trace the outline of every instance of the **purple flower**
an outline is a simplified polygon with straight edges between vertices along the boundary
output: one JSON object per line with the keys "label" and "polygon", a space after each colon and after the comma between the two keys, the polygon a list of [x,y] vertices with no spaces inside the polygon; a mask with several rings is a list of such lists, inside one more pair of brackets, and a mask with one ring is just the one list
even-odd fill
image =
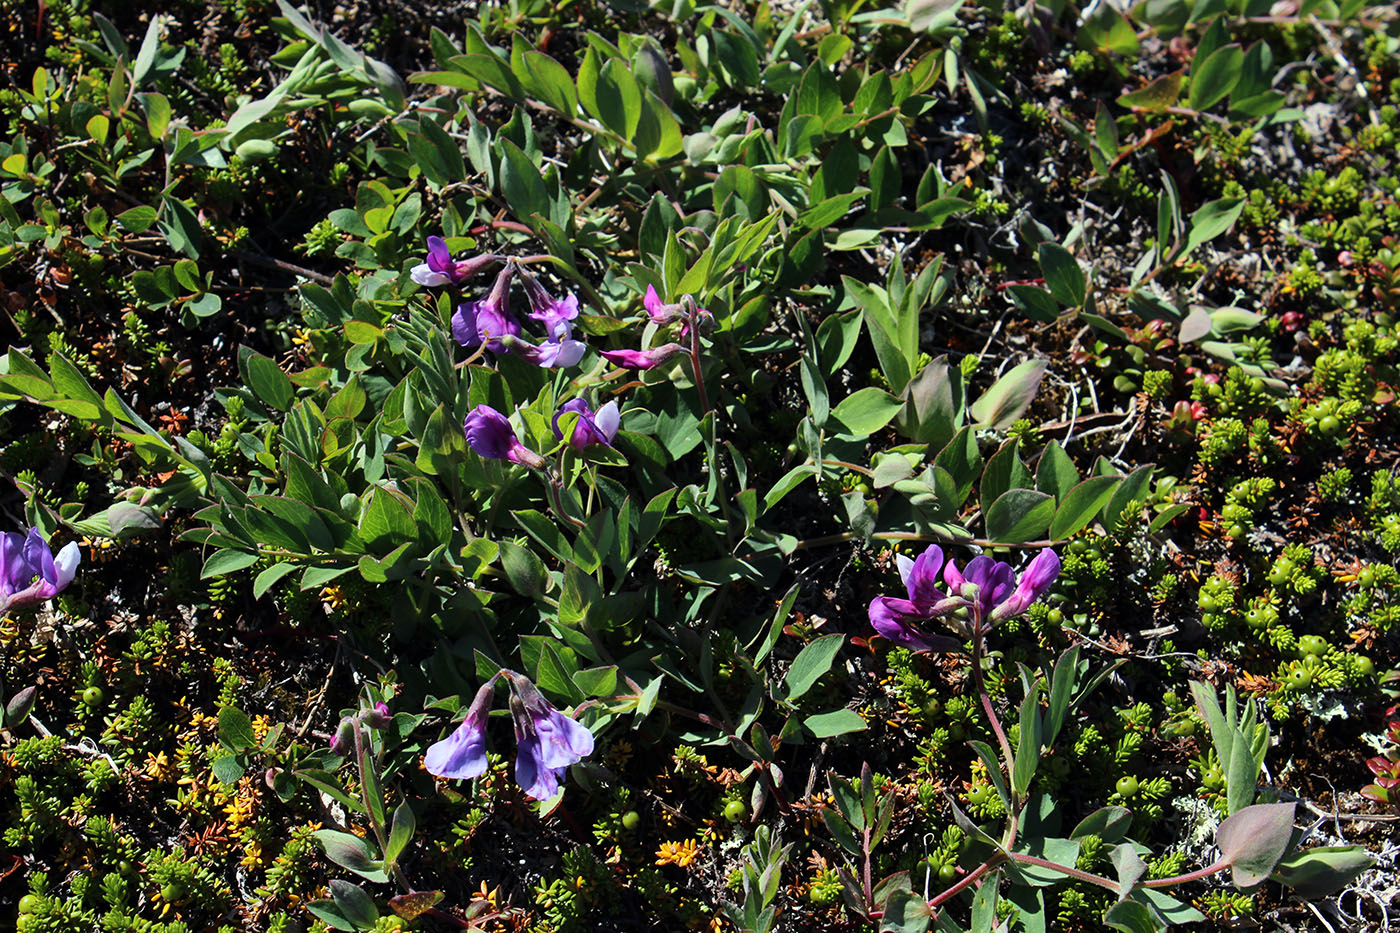
{"label": "purple flower", "polygon": [[427,238],[428,254],[426,262],[413,267],[410,271],[410,276],[415,283],[427,287],[446,285],[456,285],[474,276],[488,265],[500,261],[501,257],[491,254],[484,254],[460,261],[453,261],[445,241],[441,237],[431,236]]}
{"label": "purple flower", "polygon": [[869,618],[877,633],[892,641],[917,651],[942,651],[956,646],[958,642],[943,636],[929,636],[918,629],[914,623],[936,619],[965,604],[961,599],[948,597],[937,588],[937,575],[943,560],[942,550],[936,545],[931,545],[914,561],[900,554],[896,559],[909,598],[878,597],[869,605]]}
{"label": "purple flower", "polygon": [[486,349],[496,353],[508,352],[505,338],[518,338],[521,332],[521,325],[510,313],[507,306],[511,280],[515,270],[514,263],[508,263],[498,276],[491,290],[485,298],[479,301],[471,301],[459,304],[451,320],[453,337],[464,347],[473,348],[485,343]]}
{"label": "purple flower", "polygon": [[542,368],[567,368],[577,365],[587,350],[587,344],[571,338],[571,324],[566,320],[561,319],[554,324],[549,340],[537,345],[516,337],[507,337],[501,341],[505,349]]}
{"label": "purple flower", "polygon": [[999,621],[1021,615],[1036,601],[1047,592],[1059,574],[1061,567],[1061,562],[1054,550],[1046,548],[1037,555],[1023,572],[1013,593],[1003,601],[998,604],[991,614],[992,621]]}
{"label": "purple flower", "polygon": [[670,323],[680,316],[682,310],[680,305],[663,303],[654,287],[649,284],[644,299],[644,307],[652,321],[659,325],[665,325]]}
{"label": "purple flower", "polygon": [[577,450],[582,450],[590,445],[611,446],[620,424],[620,416],[616,401],[610,401],[594,412],[582,398],[577,398],[562,406],[553,419],[553,428],[556,438],[564,437],[559,426],[559,418],[567,412],[577,413],[578,417],[569,440],[570,445]]}
{"label": "purple flower", "polygon": [[648,350],[614,350],[600,351],[603,357],[613,363],[624,368],[642,370],[650,369],[661,364],[677,353],[683,352],[685,348],[680,343],[670,343]]}
{"label": "purple flower", "polygon": [[515,692],[510,701],[517,743],[516,779],[528,797],[538,800],[547,800],[558,792],[560,782],[567,768],[593,752],[595,743],[591,732],[584,726],[552,706],[529,681],[517,674],[510,677]]}
{"label": "purple flower", "polygon": [[31,529],[25,533],[10,532],[0,535],[0,612],[41,602],[53,597],[72,582],[81,559],[79,546],[75,541],[65,545],[55,558],[47,543],[37,529]]}
{"label": "purple flower", "polygon": [[[579,315],[579,305],[577,297],[571,293],[561,299],[555,299],[540,283],[537,278],[527,272],[522,271],[521,278],[531,305],[530,318],[544,324],[546,332],[553,335],[559,331],[559,325],[574,321]],[[569,331],[566,327],[563,334],[568,335]]]}
{"label": "purple flower", "polygon": [[1015,574],[1010,565],[980,554],[966,564],[960,573],[951,561],[945,566],[944,579],[950,588],[950,594],[967,600],[977,624],[988,617],[993,609],[1008,597],[1015,587]]}
{"label": "purple flower", "polygon": [[485,723],[497,678],[493,677],[480,688],[463,721],[452,734],[431,746],[425,754],[424,768],[436,776],[451,779],[468,779],[478,777],[488,768],[485,747]]}
{"label": "purple flower", "polygon": [[544,465],[543,458],[526,448],[517,438],[506,416],[489,406],[480,404],[465,417],[463,428],[468,445],[481,457],[491,459],[503,459],[537,469]]}

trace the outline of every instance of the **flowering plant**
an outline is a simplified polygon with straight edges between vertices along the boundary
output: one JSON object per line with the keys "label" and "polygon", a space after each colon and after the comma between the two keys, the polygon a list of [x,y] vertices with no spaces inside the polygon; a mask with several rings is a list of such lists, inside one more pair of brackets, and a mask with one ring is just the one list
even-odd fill
{"label": "flowering plant", "polygon": [[10,532],[0,535],[0,614],[10,609],[34,604],[49,599],[67,587],[74,579],[81,557],[77,542],[70,542],[61,549],[57,556],[53,555],[49,546],[37,529],[31,529],[24,533]]}
{"label": "flowering plant", "polygon": [[497,673],[479,689],[463,721],[453,733],[429,748],[424,759],[424,768],[436,776],[451,779],[476,778],[486,771],[485,727],[496,680],[504,676],[511,689],[510,708],[517,744],[516,778],[521,788],[533,799],[546,800],[557,794],[565,770],[594,751],[594,739],[589,729],[551,705],[528,679],[512,671],[504,670]]}

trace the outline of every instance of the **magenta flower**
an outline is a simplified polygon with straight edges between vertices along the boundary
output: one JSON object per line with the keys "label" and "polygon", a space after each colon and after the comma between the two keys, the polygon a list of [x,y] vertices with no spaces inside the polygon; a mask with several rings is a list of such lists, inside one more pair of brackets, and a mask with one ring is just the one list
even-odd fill
{"label": "magenta flower", "polygon": [[916,561],[900,555],[897,561],[909,598],[877,597],[869,606],[870,622],[877,633],[899,644],[920,651],[946,650],[958,644],[950,639],[924,634],[917,623],[938,619],[964,637],[976,637],[997,622],[1023,614],[1029,606],[1046,593],[1060,571],[1060,560],[1053,550],[1044,549],[1022,573],[1019,583],[1010,565],[985,556],[974,557],[961,571],[950,561],[943,568],[943,579],[949,588],[947,595],[937,588],[938,571],[944,560],[941,549],[931,545]]}
{"label": "magenta flower", "polygon": [[680,304],[667,304],[663,302],[653,286],[649,285],[644,298],[644,307],[652,321],[661,326],[667,325],[677,319],[683,313]]}
{"label": "magenta flower", "polygon": [[491,459],[503,459],[537,469],[544,466],[543,458],[526,448],[519,440],[505,415],[491,407],[483,404],[470,411],[464,421],[464,432],[468,445],[481,457]]}
{"label": "magenta flower", "polygon": [[676,303],[664,303],[653,286],[649,284],[643,303],[651,321],[659,326],[664,326],[678,321],[682,322],[678,334],[682,339],[689,335],[692,326],[698,325],[701,330],[709,330],[713,325],[713,317],[708,310],[696,306],[694,300],[688,296],[683,297],[681,301]]}
{"label": "magenta flower", "polygon": [[611,446],[620,424],[620,416],[616,401],[610,401],[594,412],[582,398],[577,398],[562,406],[553,418],[553,428],[556,438],[564,437],[559,426],[559,418],[567,412],[577,413],[578,417],[569,440],[570,446],[580,451],[590,445]]}
{"label": "magenta flower", "polygon": [[1013,593],[992,611],[991,618],[993,622],[1022,615],[1035,602],[1047,592],[1059,574],[1061,567],[1061,562],[1054,550],[1047,548],[1040,552],[1022,574]]}
{"label": "magenta flower", "polygon": [[919,630],[915,623],[935,620],[965,604],[960,598],[950,598],[937,588],[937,575],[943,560],[942,550],[936,545],[931,545],[914,561],[901,554],[895,559],[910,598],[878,597],[869,606],[869,619],[877,633],[894,642],[917,651],[942,651],[957,647],[957,642],[945,636],[930,636]]}
{"label": "magenta flower", "polygon": [[1016,582],[1015,574],[1010,565],[980,554],[965,564],[961,573],[950,560],[944,570],[944,580],[949,585],[951,594],[963,597],[969,602],[975,620],[979,622],[989,616],[993,609],[1012,593]]}
{"label": "magenta flower", "polygon": [[485,724],[494,690],[496,677],[492,678],[480,688],[463,721],[452,734],[431,746],[425,754],[424,768],[436,776],[451,779],[470,779],[482,775],[488,766],[485,748]]}
{"label": "magenta flower", "polygon": [[427,261],[410,269],[410,276],[415,283],[427,287],[446,285],[457,285],[474,276],[490,264],[500,261],[501,257],[491,254],[484,254],[460,261],[453,261],[445,241],[441,237],[431,236],[427,238],[428,252]]}
{"label": "magenta flower", "polygon": [[593,752],[595,745],[592,733],[584,726],[552,706],[529,681],[515,674],[510,679],[515,692],[510,703],[517,741],[516,779],[526,795],[537,800],[547,800],[558,792],[560,782],[567,768]]}
{"label": "magenta flower", "polygon": [[613,363],[624,368],[642,370],[654,368],[678,353],[686,350],[680,343],[671,343],[648,350],[612,350],[600,351],[603,357]]}
{"label": "magenta flower", "polygon": [[65,545],[55,557],[46,541],[36,528],[23,533],[11,532],[0,535],[0,612],[38,603],[51,598],[68,586],[74,578],[81,559],[80,547],[75,541]]}

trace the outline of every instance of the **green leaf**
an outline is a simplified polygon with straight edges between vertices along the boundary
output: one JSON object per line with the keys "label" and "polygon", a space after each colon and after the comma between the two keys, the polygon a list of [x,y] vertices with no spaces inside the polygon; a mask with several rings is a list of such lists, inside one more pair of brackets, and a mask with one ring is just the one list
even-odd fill
{"label": "green leaf", "polygon": [[294,395],[294,386],[283,370],[272,359],[255,352],[250,352],[246,358],[246,367],[249,386],[261,401],[278,410],[287,410]]}
{"label": "green leaf", "polygon": [[1091,813],[1078,823],[1070,835],[1073,840],[1092,835],[1101,837],[1105,843],[1112,844],[1123,838],[1132,826],[1133,816],[1132,811],[1119,806],[1105,806]]}
{"label": "green leaf", "polygon": [[255,599],[261,598],[274,584],[297,569],[298,565],[285,562],[280,562],[270,566],[259,572],[253,583],[252,591]]}
{"label": "green leaf", "polygon": [[1100,3],[1092,8],[1080,29],[1077,37],[1081,45],[1127,57],[1135,56],[1138,52],[1139,45],[1136,33],[1132,25],[1112,3]]}
{"label": "green leaf", "polygon": [[398,806],[394,812],[389,838],[385,854],[386,861],[395,861],[404,850],[411,839],[416,825],[415,813],[406,800]]}
{"label": "green leaf", "polygon": [[1021,705],[1019,739],[1014,758],[1014,765],[1011,777],[1011,787],[1014,794],[1021,798],[1027,791],[1040,763],[1041,743],[1041,718],[1039,708],[1039,689],[1033,689],[1028,692]]}
{"label": "green leaf", "polygon": [[1058,441],[1052,440],[1043,451],[1036,475],[1036,488],[1061,500],[1080,482],[1080,476],[1075,466]]}
{"label": "green leaf", "polygon": [[641,119],[642,103],[640,88],[625,62],[620,59],[610,59],[598,72],[595,90],[597,111],[596,116],[609,129],[626,140],[631,141]]}
{"label": "green leaf", "polygon": [[1200,246],[1229,230],[1240,216],[1245,206],[1242,198],[1234,197],[1214,200],[1203,205],[1191,214],[1187,238],[1187,243],[1179,258],[1184,258]]}
{"label": "green leaf", "polygon": [[1137,468],[1124,479],[1122,483],[1115,491],[1103,510],[1101,517],[1105,527],[1111,531],[1117,523],[1127,505],[1134,500],[1141,500],[1145,498],[1155,467],[1149,464]]}
{"label": "green leaf", "polygon": [[116,220],[128,231],[135,234],[145,233],[157,220],[157,211],[153,207],[142,205],[125,211],[115,216]]}
{"label": "green leaf", "polygon": [[368,880],[382,883],[388,880],[387,875],[383,872],[379,862],[374,859],[372,851],[364,840],[351,834],[334,830],[318,830],[313,835],[324,850],[327,857],[336,864],[360,875]]}
{"label": "green leaf", "polygon": [[523,55],[524,68],[515,72],[521,82],[543,101],[568,118],[572,118],[577,114],[578,102],[574,83],[567,69],[551,57],[541,52],[530,50]]}
{"label": "green leaf", "polygon": [[501,158],[500,182],[502,193],[507,203],[518,218],[528,223],[532,215],[549,216],[549,199],[542,176],[531,160],[521,149],[508,139],[501,137],[497,142]]}
{"label": "green leaf", "polygon": [[833,711],[809,716],[803,720],[803,725],[815,738],[824,739],[867,729],[867,724],[857,711],[849,709],[841,709]]}
{"label": "green leaf", "polygon": [[1361,846],[1337,846],[1316,848],[1294,853],[1276,865],[1271,879],[1289,886],[1299,896],[1309,900],[1330,895],[1344,887],[1374,864],[1374,858]]}
{"label": "green leaf", "polygon": [[904,405],[901,400],[876,387],[868,386],[848,396],[831,411],[831,417],[842,424],[849,433],[858,437],[866,437],[884,428]]}
{"label": "green leaf", "polygon": [[994,501],[986,516],[986,530],[989,539],[1000,544],[1014,544],[1030,540],[1043,533],[1048,526],[1055,512],[1055,499],[1047,494],[1028,489],[1009,489]]}
{"label": "green leaf", "polygon": [[1234,884],[1241,889],[1254,887],[1266,879],[1280,862],[1291,843],[1293,834],[1293,820],[1296,804],[1291,802],[1249,806],[1231,815],[1219,826],[1215,842],[1221,853],[1221,861],[1231,866]]}
{"label": "green leaf", "polygon": [[357,886],[341,879],[335,879],[328,882],[333,899],[341,914],[359,929],[365,930],[374,928],[379,918],[379,914],[372,898]]}
{"label": "green leaf", "polygon": [[1106,926],[1129,933],[1158,933],[1167,927],[1143,904],[1134,900],[1124,900],[1115,904],[1104,914],[1103,921]]}
{"label": "green leaf", "polygon": [[[1087,294],[1087,283],[1084,273],[1071,253],[1063,247],[1053,242],[1040,243],[1038,251],[1038,260],[1043,272],[1046,283],[1055,299],[1068,307],[1077,308],[1083,305]],[[1100,5],[1109,8],[1109,3]]]}
{"label": "green leaf", "polygon": [[844,641],[844,634],[832,634],[820,637],[807,644],[797,656],[785,677],[787,692],[786,700],[793,703],[806,693],[830,668]]}
{"label": "green leaf", "polygon": [[247,568],[257,562],[258,554],[225,548],[216,552],[207,559],[201,571],[201,579],[228,574]]}
{"label": "green leaf", "polygon": [[926,933],[932,922],[932,913],[925,898],[908,890],[897,889],[890,894],[883,907],[883,917],[879,926],[880,933]]}
{"label": "green leaf", "polygon": [[244,712],[233,706],[225,706],[218,713],[218,732],[220,740],[226,745],[236,751],[255,747],[257,742],[251,721]]}
{"label": "green leaf", "polygon": [[1003,430],[1007,428],[1023,415],[1038,391],[1048,365],[1047,360],[1026,360],[1004,375],[969,407],[969,413],[978,425]]}
{"label": "green leaf", "polygon": [[1122,478],[1118,476],[1095,476],[1085,480],[1073,488],[1060,504],[1050,526],[1050,538],[1057,541],[1069,537],[1089,524],[1108,501]]}
{"label": "green leaf", "polygon": [[1228,95],[1240,80],[1244,62],[1244,52],[1237,42],[1215,50],[1201,63],[1192,68],[1190,88],[1188,97],[1190,108],[1200,111],[1205,110]]}
{"label": "green leaf", "polygon": [[979,495],[984,513],[989,513],[993,503],[1007,491],[1014,488],[1026,488],[1031,486],[1031,477],[1019,458],[1019,439],[1013,439],[1003,444],[990,459],[982,475]]}

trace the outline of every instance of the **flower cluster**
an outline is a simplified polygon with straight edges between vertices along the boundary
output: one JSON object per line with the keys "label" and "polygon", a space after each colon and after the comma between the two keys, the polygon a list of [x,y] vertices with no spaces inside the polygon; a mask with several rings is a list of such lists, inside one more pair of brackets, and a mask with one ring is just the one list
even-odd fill
{"label": "flower cluster", "polygon": [[[974,557],[960,571],[950,559],[945,566],[942,550],[934,544],[914,561],[900,554],[896,561],[909,598],[879,596],[872,601],[869,608],[870,623],[880,635],[915,651],[943,651],[958,647],[958,641],[942,636],[931,636],[920,630],[917,623],[941,620],[963,638],[978,636],[1000,621],[1021,615],[1047,591],[1060,572],[1060,561],[1053,549],[1043,549],[1018,578],[1010,565],[985,556]],[[947,593],[938,587],[938,573],[942,567]]]}
{"label": "flower cluster", "polygon": [[[468,446],[482,458],[503,459],[535,469],[543,468],[545,461],[541,456],[526,448],[519,439],[506,416],[490,406],[483,404],[473,409],[465,418],[463,427]],[[575,449],[580,451],[591,445],[611,446],[620,426],[620,413],[616,402],[608,402],[595,412],[581,397],[564,404],[552,419],[555,438],[563,439],[563,433],[560,427],[560,418],[568,412],[577,415],[568,443]]]}
{"label": "flower cluster", "polygon": [[54,596],[68,586],[74,578],[81,556],[79,546],[75,541],[65,545],[55,557],[49,546],[37,529],[30,529],[25,533],[11,532],[0,534],[0,612],[41,602]]}
{"label": "flower cluster", "polygon": [[[679,303],[664,303],[653,286],[649,286],[643,302],[650,320],[659,327],[663,327],[678,324],[677,336],[683,340],[692,335],[692,330],[708,330],[714,326],[714,319],[708,310],[697,307],[691,296],[684,296]],[[685,352],[686,346],[677,342],[671,342],[648,349],[640,350],[629,349],[601,351],[603,357],[616,365],[631,369],[646,370],[659,365],[679,353]]]}
{"label": "flower cluster", "polygon": [[[558,300],[530,273],[511,260],[506,261],[486,297],[458,303],[451,321],[452,335],[459,344],[473,350],[480,348],[495,354],[515,354],[542,368],[563,368],[578,365],[586,351],[586,344],[573,338],[573,322],[579,314],[578,300],[572,293]],[[410,270],[410,277],[420,285],[457,287],[486,268],[504,260],[500,255],[486,254],[461,261],[453,260],[444,240],[438,237],[428,237],[428,260]],[[543,326],[546,338],[537,344],[525,338],[522,324],[509,309],[509,296],[512,282],[518,274],[525,288],[530,306],[529,318]]]}
{"label": "flower cluster", "polygon": [[472,779],[486,771],[485,728],[497,677],[504,677],[512,690],[509,703],[517,744],[516,779],[526,794],[535,800],[547,800],[556,794],[566,769],[594,751],[594,739],[589,729],[551,705],[528,679],[512,671],[502,670],[480,688],[460,725],[452,734],[431,746],[425,755],[424,766],[431,774],[448,779]]}

